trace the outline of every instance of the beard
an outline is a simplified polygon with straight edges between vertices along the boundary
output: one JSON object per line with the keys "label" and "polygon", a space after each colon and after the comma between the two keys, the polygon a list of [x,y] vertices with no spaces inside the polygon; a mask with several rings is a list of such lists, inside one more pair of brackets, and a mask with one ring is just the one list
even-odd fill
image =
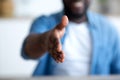
{"label": "beard", "polygon": [[64,14],[68,16],[70,18],[80,18],[86,14],[86,11],[85,11],[82,13],[73,13],[69,8],[65,7],[64,7]]}
{"label": "beard", "polygon": [[84,2],[85,7],[83,11],[80,13],[76,13],[72,12],[72,10],[64,3],[63,2],[64,6],[64,14],[68,16],[68,18],[72,18],[79,19],[84,16],[86,15],[89,5],[85,3]]}

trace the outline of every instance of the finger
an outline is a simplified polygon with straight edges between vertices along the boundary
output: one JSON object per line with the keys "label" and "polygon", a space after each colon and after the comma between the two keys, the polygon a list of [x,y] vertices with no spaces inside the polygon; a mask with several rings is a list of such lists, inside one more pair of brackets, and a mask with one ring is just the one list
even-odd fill
{"label": "finger", "polygon": [[62,62],[60,63],[64,62],[64,53],[62,52],[56,53],[52,52],[50,53],[53,59],[58,63],[59,63]]}
{"label": "finger", "polygon": [[58,43],[56,51],[59,52],[62,50],[62,46],[59,40],[59,45]]}
{"label": "finger", "polygon": [[64,62],[65,58],[65,55],[63,51],[62,52],[62,61],[60,62]]}
{"label": "finger", "polygon": [[64,56],[62,50],[62,46],[59,39],[56,38],[54,42],[55,42],[52,49],[53,49],[54,53],[56,53],[57,58],[61,63],[62,59],[62,58],[64,58]]}
{"label": "finger", "polygon": [[62,62],[60,63],[64,62],[64,58],[65,56],[63,52],[63,51],[58,52],[53,48],[52,47],[50,51],[49,49],[50,54],[52,57],[57,63]]}
{"label": "finger", "polygon": [[64,58],[65,56],[63,52],[63,51],[57,53],[57,60],[58,58],[59,62],[63,63],[61,62],[64,62]]}
{"label": "finger", "polygon": [[62,51],[62,46],[60,42],[60,41],[61,40],[56,37],[50,37],[49,40],[50,38],[49,42],[48,51],[53,58],[57,63],[63,62],[64,60],[63,61],[64,55]]}
{"label": "finger", "polygon": [[62,50],[62,46],[59,38],[56,37],[52,38],[54,37],[50,38],[49,42],[50,41],[49,43],[52,44],[48,46],[52,46],[53,50],[54,48],[56,52],[60,52]]}
{"label": "finger", "polygon": [[62,50],[60,55],[61,59],[61,62],[64,62],[65,56],[64,52]]}
{"label": "finger", "polygon": [[62,50],[62,46],[60,40],[59,39],[55,39],[54,43],[53,44],[54,48],[56,52],[60,52]]}
{"label": "finger", "polygon": [[59,62],[59,60],[57,56],[57,52],[59,52],[57,50],[58,46],[57,46],[59,43],[57,38],[51,38],[49,43],[50,43],[48,50],[50,54],[57,63]]}
{"label": "finger", "polygon": [[62,30],[62,29],[66,27],[69,21],[68,22],[68,18],[65,14],[62,18],[61,23],[57,25],[56,29]]}

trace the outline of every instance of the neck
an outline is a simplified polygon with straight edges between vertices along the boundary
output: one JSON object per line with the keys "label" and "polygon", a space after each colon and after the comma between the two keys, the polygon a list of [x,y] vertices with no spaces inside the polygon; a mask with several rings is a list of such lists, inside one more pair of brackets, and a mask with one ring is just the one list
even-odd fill
{"label": "neck", "polygon": [[86,22],[87,20],[87,19],[86,15],[83,15],[83,16],[79,18],[69,17],[69,20],[73,22],[78,23]]}

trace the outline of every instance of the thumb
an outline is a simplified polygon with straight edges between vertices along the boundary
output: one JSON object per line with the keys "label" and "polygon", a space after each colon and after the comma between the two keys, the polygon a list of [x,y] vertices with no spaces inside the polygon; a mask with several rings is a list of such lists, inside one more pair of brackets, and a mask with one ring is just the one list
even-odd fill
{"label": "thumb", "polygon": [[59,22],[61,23],[57,25],[56,29],[57,29],[61,30],[67,26],[69,21],[68,22],[68,18],[65,14],[62,18],[61,22]]}

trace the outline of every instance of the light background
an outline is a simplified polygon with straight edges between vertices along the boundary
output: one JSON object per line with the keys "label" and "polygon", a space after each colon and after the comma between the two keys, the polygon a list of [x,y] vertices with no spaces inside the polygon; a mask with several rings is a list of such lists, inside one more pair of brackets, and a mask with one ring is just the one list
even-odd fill
{"label": "light background", "polygon": [[20,52],[22,44],[24,39],[28,33],[33,20],[37,17],[44,14],[45,15],[49,15],[53,13],[55,13],[62,10],[62,5],[61,0],[28,0],[14,0],[15,8],[14,15],[17,16],[9,19],[6,19],[0,18],[0,77],[10,77],[29,76],[27,77],[31,76],[37,64],[37,61],[27,60],[25,60],[21,57]]}
{"label": "light background", "polygon": [[[22,57],[20,55],[20,51],[22,43],[27,34],[28,34],[30,26],[33,20],[37,17],[44,14],[46,15],[50,15],[51,13],[55,13],[62,10],[62,5],[61,0],[27,0],[14,0],[15,4],[15,9],[14,13],[17,18],[5,19],[0,19],[0,76],[4,77],[25,76],[31,76],[31,75],[35,68],[36,67],[37,61],[27,60],[22,59]],[[113,24],[117,26],[118,31],[120,31],[120,26],[119,21],[120,23],[120,17],[109,16],[111,17],[109,17]],[[92,9],[96,10],[97,12],[97,4],[98,3],[94,2],[93,3]],[[31,16],[30,18],[26,18],[21,16]]]}

